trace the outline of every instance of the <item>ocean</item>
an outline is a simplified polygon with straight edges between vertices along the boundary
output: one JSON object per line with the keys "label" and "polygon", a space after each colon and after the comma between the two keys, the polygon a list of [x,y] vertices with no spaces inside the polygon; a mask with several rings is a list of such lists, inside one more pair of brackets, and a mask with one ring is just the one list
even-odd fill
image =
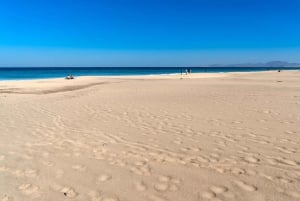
{"label": "ocean", "polygon": [[[7,67],[3,68],[0,68],[0,80],[19,80],[38,79],[59,78],[63,78],[71,73],[74,77],[79,76],[109,76],[148,75],[171,74],[185,72],[186,67],[32,67],[28,68],[14,67]],[[280,69],[287,70],[300,70],[300,67],[281,68],[279,67],[192,67],[191,70],[196,73],[210,73],[233,72],[242,72],[265,71],[276,70]]]}

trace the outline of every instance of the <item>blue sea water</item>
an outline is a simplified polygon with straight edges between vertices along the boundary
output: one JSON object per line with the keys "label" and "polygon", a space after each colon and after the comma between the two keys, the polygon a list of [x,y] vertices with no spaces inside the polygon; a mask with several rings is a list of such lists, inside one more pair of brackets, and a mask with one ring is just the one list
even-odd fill
{"label": "blue sea water", "polygon": [[[168,74],[181,73],[182,70],[184,73],[186,68],[176,67],[67,67],[43,67],[39,68],[35,67],[28,68],[12,67],[7,68],[0,68],[0,80],[22,80],[35,79],[58,78],[64,78],[66,75],[71,74],[76,77],[77,76],[111,76],[134,75],[149,75]],[[231,72],[241,72],[264,71],[275,70],[280,69],[277,67],[192,67],[192,72],[201,73],[208,73]],[[300,70],[300,67],[296,68],[280,68],[285,70]]]}

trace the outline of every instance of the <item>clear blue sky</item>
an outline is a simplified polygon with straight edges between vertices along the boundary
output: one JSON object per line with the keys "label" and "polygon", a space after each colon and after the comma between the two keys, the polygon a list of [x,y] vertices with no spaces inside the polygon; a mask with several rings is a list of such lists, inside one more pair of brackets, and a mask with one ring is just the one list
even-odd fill
{"label": "clear blue sky", "polygon": [[272,60],[284,60],[294,62],[300,62],[300,0],[142,0],[0,0],[0,66],[161,66],[202,65],[218,63],[262,62]]}

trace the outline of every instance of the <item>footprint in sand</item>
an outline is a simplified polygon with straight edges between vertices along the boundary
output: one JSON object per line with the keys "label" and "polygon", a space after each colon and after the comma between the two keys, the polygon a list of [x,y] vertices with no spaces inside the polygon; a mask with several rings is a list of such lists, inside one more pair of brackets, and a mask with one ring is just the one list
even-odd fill
{"label": "footprint in sand", "polygon": [[95,191],[93,190],[89,192],[88,195],[90,197],[90,201],[101,201],[102,200],[101,197],[101,193],[99,191]]}
{"label": "footprint in sand", "polygon": [[230,171],[232,173],[237,175],[241,175],[246,173],[247,172],[243,169],[234,167],[235,168],[231,168]]}
{"label": "footprint in sand", "polygon": [[273,180],[273,177],[264,173],[260,172],[258,175],[262,177],[271,181]]}
{"label": "footprint in sand", "polygon": [[294,198],[300,198],[300,193],[295,191],[287,191],[286,194]]}
{"label": "footprint in sand", "polygon": [[151,174],[151,168],[148,166],[140,166],[136,167],[132,166],[134,167],[130,167],[130,171],[134,173],[134,174],[141,175],[150,176]]}
{"label": "footprint in sand", "polygon": [[13,201],[13,198],[6,195],[4,195],[0,200],[3,201]]}
{"label": "footprint in sand", "polygon": [[222,195],[224,197],[231,198],[235,197],[233,193],[229,192],[228,188],[223,186],[210,186],[208,191],[205,191],[200,194],[200,198],[201,197],[205,199],[214,200],[214,201],[221,200],[216,196]]}
{"label": "footprint in sand", "polygon": [[235,184],[240,188],[243,190],[253,192],[251,191],[256,191],[257,189],[258,188],[254,186],[246,183],[242,181],[237,181],[239,180],[235,181]]}
{"label": "footprint in sand", "polygon": [[65,187],[61,189],[61,191],[64,195],[65,196],[69,198],[73,198],[77,196],[77,194],[73,188],[69,187]]}
{"label": "footprint in sand", "polygon": [[182,147],[181,146],[180,151],[185,152],[187,152],[191,149],[188,147]]}
{"label": "footprint in sand", "polygon": [[284,165],[297,166],[298,164],[298,162],[291,160],[281,157],[278,157],[274,158],[270,158],[266,160],[272,165],[277,165],[281,164]]}
{"label": "footprint in sand", "polygon": [[83,172],[86,170],[86,167],[82,165],[73,165],[72,167],[73,169],[78,171]]}
{"label": "footprint in sand", "polygon": [[46,166],[50,167],[54,166],[54,163],[50,161],[48,161],[42,160],[42,164]]}
{"label": "footprint in sand", "polygon": [[146,165],[146,162],[144,161],[137,161],[133,163],[135,164],[134,165],[138,166],[142,166]]}
{"label": "footprint in sand", "polygon": [[31,169],[27,169],[26,171],[25,169],[25,176],[28,177],[33,178],[37,176],[38,175],[38,171],[36,170]]}
{"label": "footprint in sand", "polygon": [[263,113],[266,114],[271,114],[271,111],[267,110],[264,110]]}
{"label": "footprint in sand", "polygon": [[289,183],[293,183],[293,181],[289,179],[278,176],[279,177],[275,177],[275,179],[276,179],[282,183],[286,183],[285,184]]}
{"label": "footprint in sand", "polygon": [[252,156],[248,156],[244,158],[244,160],[250,163],[257,163],[261,160]]}
{"label": "footprint in sand", "polygon": [[39,188],[38,186],[31,184],[23,184],[19,186],[18,189],[24,194],[29,196],[30,195],[37,195]]}
{"label": "footprint in sand", "polygon": [[298,171],[289,171],[291,172],[287,173],[288,176],[297,180],[300,180],[300,172]]}
{"label": "footprint in sand", "polygon": [[171,182],[175,184],[181,184],[181,180],[176,178],[171,178]]}
{"label": "footprint in sand", "polygon": [[63,186],[61,186],[61,185],[56,183],[51,183],[53,184],[50,184],[49,188],[50,186],[51,190],[57,191],[61,191],[62,188],[63,190]]}
{"label": "footprint in sand", "polygon": [[298,132],[294,131],[286,130],[285,133],[288,134],[296,134]]}
{"label": "footprint in sand", "polygon": [[300,198],[300,193],[296,191],[285,191],[285,190],[281,188],[277,188],[276,190],[280,193],[286,194],[288,196],[295,198]]}
{"label": "footprint in sand", "polygon": [[122,167],[126,166],[126,162],[125,162],[121,160],[113,160],[108,164],[117,166]]}
{"label": "footprint in sand", "polygon": [[16,177],[24,177],[25,175],[24,171],[22,170],[13,170],[15,171],[10,171],[12,172],[10,173]]}
{"label": "footprint in sand", "polygon": [[169,191],[174,191],[172,192],[177,191],[179,190],[179,186],[178,186],[174,184],[170,184],[169,187]]}
{"label": "footprint in sand", "polygon": [[168,201],[168,199],[166,199],[166,198],[155,195],[151,195],[148,197],[150,201]]}
{"label": "footprint in sand", "polygon": [[107,181],[112,179],[112,176],[108,174],[103,174],[98,177],[98,181],[103,182]]}
{"label": "footprint in sand", "polygon": [[137,181],[135,182],[134,183],[134,189],[137,191],[143,191],[147,190],[147,187],[145,183],[141,181]]}
{"label": "footprint in sand", "polygon": [[252,176],[257,175],[257,172],[253,170],[248,169],[247,171],[246,169],[246,174]]}
{"label": "footprint in sand", "polygon": [[181,145],[183,142],[180,140],[174,140],[173,143],[179,145]]}
{"label": "footprint in sand", "polygon": [[240,121],[234,121],[231,123],[236,124],[242,124],[244,122]]}
{"label": "footprint in sand", "polygon": [[224,168],[218,167],[212,167],[213,170],[221,174],[225,173],[226,170]]}
{"label": "footprint in sand", "polygon": [[291,148],[283,147],[276,147],[276,149],[283,153],[290,154],[292,154],[296,152],[296,150]]}
{"label": "footprint in sand", "polygon": [[288,165],[295,166],[299,164],[295,161],[287,159],[282,159],[281,162]]}
{"label": "footprint in sand", "polygon": [[119,201],[119,198],[116,196],[104,196],[101,201]]}
{"label": "footprint in sand", "polygon": [[155,190],[160,191],[167,191],[169,187],[167,183],[158,183],[154,185]]}
{"label": "footprint in sand", "polygon": [[172,177],[162,175],[158,176],[158,181],[163,182],[168,182],[172,179],[170,178]]}
{"label": "footprint in sand", "polygon": [[229,200],[235,197],[235,195],[231,192],[227,191],[228,192],[224,192],[222,195],[225,197],[230,198]]}
{"label": "footprint in sand", "polygon": [[211,199],[216,197],[216,194],[212,192],[206,191],[203,192],[199,195],[203,198],[207,199]]}
{"label": "footprint in sand", "polygon": [[217,194],[221,194],[229,190],[225,187],[223,186],[212,186],[209,188],[213,193]]}
{"label": "footprint in sand", "polygon": [[174,178],[173,178],[170,176],[161,175],[157,177],[158,182],[154,185],[154,189],[161,192],[168,191],[177,191],[179,190],[179,186],[181,182],[180,179]]}

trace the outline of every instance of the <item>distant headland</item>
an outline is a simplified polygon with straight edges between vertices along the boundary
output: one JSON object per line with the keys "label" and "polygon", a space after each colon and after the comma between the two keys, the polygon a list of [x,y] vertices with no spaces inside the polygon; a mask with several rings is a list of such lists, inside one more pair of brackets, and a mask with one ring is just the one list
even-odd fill
{"label": "distant headland", "polygon": [[284,61],[269,61],[271,62],[262,63],[264,62],[258,63],[249,63],[231,64],[225,64],[227,65],[221,64],[215,64],[208,66],[211,67],[300,67],[300,63],[292,63]]}

